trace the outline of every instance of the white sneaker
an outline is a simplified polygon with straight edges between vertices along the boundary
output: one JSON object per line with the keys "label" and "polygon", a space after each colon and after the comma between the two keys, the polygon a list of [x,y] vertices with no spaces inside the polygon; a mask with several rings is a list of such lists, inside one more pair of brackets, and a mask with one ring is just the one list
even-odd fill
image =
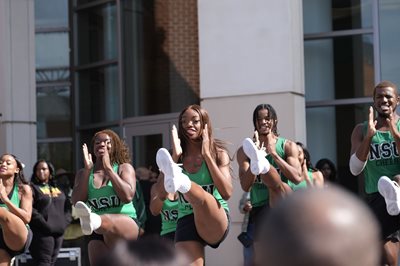
{"label": "white sneaker", "polygon": [[169,152],[164,147],[158,150],[156,157],[156,162],[159,168],[164,174],[164,184],[165,190],[169,193],[174,193],[178,191],[182,193],[185,193],[189,191],[191,186],[191,182],[187,175],[183,174],[181,168],[174,162]]}
{"label": "white sneaker", "polygon": [[92,235],[93,231],[99,228],[101,224],[101,218],[98,214],[92,213],[90,209],[84,202],[80,201],[79,201],[75,204],[75,208],[76,214],[80,219],[80,223],[83,234],[88,235]]}
{"label": "white sneaker", "polygon": [[389,178],[385,176],[382,176],[378,181],[378,190],[380,194],[384,197],[386,203],[387,211],[390,215],[395,216],[399,215],[400,213],[400,188],[398,184]]}
{"label": "white sneaker", "polygon": [[243,149],[245,154],[249,157],[250,161],[250,168],[251,172],[255,175],[264,174],[268,172],[270,168],[270,166],[269,161],[264,157],[267,155],[265,151],[261,150],[258,149],[254,143],[250,138],[246,138],[243,142]]}

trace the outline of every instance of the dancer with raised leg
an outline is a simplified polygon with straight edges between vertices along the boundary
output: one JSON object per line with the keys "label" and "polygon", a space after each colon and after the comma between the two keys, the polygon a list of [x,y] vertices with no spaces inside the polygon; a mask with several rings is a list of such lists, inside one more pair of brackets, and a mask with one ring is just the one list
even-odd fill
{"label": "dancer with raised leg", "polygon": [[30,222],[32,213],[32,192],[31,188],[25,179],[23,169],[23,163],[12,154],[7,153],[0,156],[0,265],[10,265],[12,257],[27,252],[32,240],[32,232],[27,225]]}
{"label": "dancer with raised leg", "polygon": [[[259,219],[269,208],[274,206],[276,202],[287,194],[293,192],[285,181],[289,178],[293,183],[297,184],[302,181],[301,168],[298,158],[299,152],[295,143],[279,136],[277,130],[277,124],[278,120],[275,109],[270,104],[260,104],[253,110],[253,118],[254,132],[253,139],[248,138],[244,139],[242,145],[238,150],[236,155],[239,168],[239,174],[241,187],[246,192],[250,192],[250,197],[252,208],[249,218],[249,226],[254,228],[254,233],[259,230]],[[254,235],[255,244],[258,240]]]}
{"label": "dancer with raised leg", "polygon": [[135,192],[135,188],[136,182],[134,169],[130,163],[130,158],[128,148],[115,132],[111,130],[102,130],[95,134],[92,141],[95,161],[92,161],[92,156],[85,143],[82,148],[84,160],[84,168],[79,171],[76,176],[74,188],[72,195],[72,201],[75,205],[76,214],[80,218],[80,222],[82,230],[85,235],[90,235],[90,240],[88,245],[90,263],[94,264],[100,255],[107,253],[114,245],[118,239],[137,239],[139,230],[136,220],[136,212],[132,202]]}
{"label": "dancer with raised leg", "polygon": [[[157,164],[164,176],[164,189],[169,193],[179,192],[179,212],[175,238],[175,246],[188,254],[192,265],[205,265],[205,246],[207,245],[213,248],[217,248],[227,235],[229,227],[229,209],[226,201],[231,197],[233,191],[230,164],[230,157],[222,142],[213,138],[211,123],[207,111],[197,105],[190,105],[179,114],[179,130],[173,127],[172,131],[173,141],[173,151],[172,155],[164,148],[159,149],[156,156]],[[177,162],[182,163],[182,168],[178,166]]]}
{"label": "dancer with raised leg", "polygon": [[[399,104],[400,100],[396,85],[388,81],[382,81],[374,87],[373,96],[373,105],[369,109],[369,113],[368,120],[355,126],[351,138],[351,153],[349,163],[351,173],[356,176],[363,172],[364,173],[366,198],[368,204],[376,216],[380,223],[382,235],[383,247],[383,264],[386,265],[398,266],[399,246],[400,237],[399,233],[400,225],[400,189],[398,183],[398,176],[400,173],[400,161],[399,157],[400,145],[400,123],[398,114],[395,111]],[[373,117],[375,109],[377,116]]]}

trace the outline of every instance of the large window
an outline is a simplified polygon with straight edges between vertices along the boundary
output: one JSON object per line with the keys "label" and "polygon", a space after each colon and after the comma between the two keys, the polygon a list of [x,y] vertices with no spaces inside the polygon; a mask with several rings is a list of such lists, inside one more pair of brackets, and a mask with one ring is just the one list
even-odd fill
{"label": "large window", "polygon": [[81,143],[90,141],[88,133],[103,128],[113,128],[122,134],[124,125],[131,123],[133,117],[147,119],[152,115],[165,114],[179,111],[188,104],[199,103],[199,75],[198,52],[197,0],[174,0],[158,1],[136,0],[73,0],[72,4],[73,22],[73,64],[72,72],[76,110],[75,120],[76,126],[76,164],[81,166]]}
{"label": "large window", "polygon": [[36,55],[36,67],[37,131],[38,159],[46,159],[52,162],[57,170],[62,168],[67,171],[73,171],[71,151],[72,147],[72,116],[70,73],[70,52],[69,39],[68,10],[68,0],[36,0],[35,5]]}
{"label": "large window", "polygon": [[400,1],[379,0],[357,0],[337,1],[303,0],[305,74],[306,95],[307,143],[312,154],[314,162],[323,157],[327,157],[337,164],[340,181],[353,190],[358,190],[349,171],[348,166],[351,133],[355,125],[367,119],[368,115],[367,109],[372,102],[372,92],[375,84],[384,79],[388,79],[400,85],[400,79],[397,74],[400,69],[400,47],[395,44],[400,34],[399,30],[396,26],[400,20]]}
{"label": "large window", "polygon": [[164,113],[179,112],[187,104],[199,103],[198,39],[197,18],[197,0],[176,0],[158,1],[136,0],[121,0],[122,38],[122,52],[124,76],[123,80],[124,84],[124,117],[129,117]]}

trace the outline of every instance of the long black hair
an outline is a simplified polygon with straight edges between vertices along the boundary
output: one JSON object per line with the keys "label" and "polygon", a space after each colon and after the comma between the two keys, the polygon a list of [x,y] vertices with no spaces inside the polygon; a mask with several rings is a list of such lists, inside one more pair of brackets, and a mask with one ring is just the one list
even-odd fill
{"label": "long black hair", "polygon": [[18,173],[15,173],[14,176],[14,184],[17,183],[19,187],[20,186],[24,184],[28,184],[28,182],[25,178],[24,172],[23,171],[24,165],[18,157],[10,153],[5,153],[0,157],[6,156],[4,155],[9,155],[15,159],[17,166],[19,169]]}
{"label": "long black hair", "polygon": [[330,160],[326,158],[321,158],[316,164],[316,168],[320,170],[322,173],[322,169],[325,164],[327,164],[331,170],[331,173],[329,177],[328,178],[329,181],[333,182],[337,182],[337,172],[335,164]]}

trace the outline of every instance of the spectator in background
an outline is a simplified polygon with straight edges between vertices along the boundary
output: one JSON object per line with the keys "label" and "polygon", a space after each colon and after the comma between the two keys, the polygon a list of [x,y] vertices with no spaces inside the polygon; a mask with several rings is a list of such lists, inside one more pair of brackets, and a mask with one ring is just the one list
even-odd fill
{"label": "spectator in background", "polygon": [[51,266],[55,265],[59,251],[62,245],[64,231],[71,220],[71,204],[62,190],[55,185],[54,180],[55,171],[53,165],[49,162],[45,160],[38,160],[33,167],[33,173],[31,177],[31,184],[33,195],[33,201],[32,218],[29,224],[33,232],[33,236],[32,243],[29,249],[33,260],[34,264],[38,266]]}
{"label": "spectator in background", "polygon": [[250,192],[244,192],[240,201],[239,202],[239,210],[244,216],[242,227],[241,234],[239,234],[238,239],[243,245],[243,250],[244,266],[252,266],[254,263],[254,244],[253,246],[254,230],[255,228],[254,223],[249,222],[250,213],[252,209],[252,206],[250,198]]}
{"label": "spectator in background", "polygon": [[147,236],[151,235],[155,235],[159,236],[161,229],[161,216],[159,215],[153,216],[150,210],[151,192],[152,185],[153,186],[157,180],[158,172],[154,172],[150,166],[149,168],[143,167],[138,167],[136,170],[136,176],[140,183],[144,200],[147,218],[144,226],[145,230],[144,235]]}
{"label": "spectator in background", "polygon": [[316,163],[315,167],[319,170],[320,170],[324,178],[324,182],[327,183],[331,182],[332,183],[337,183],[337,171],[334,163],[330,160],[326,158],[322,158]]}

